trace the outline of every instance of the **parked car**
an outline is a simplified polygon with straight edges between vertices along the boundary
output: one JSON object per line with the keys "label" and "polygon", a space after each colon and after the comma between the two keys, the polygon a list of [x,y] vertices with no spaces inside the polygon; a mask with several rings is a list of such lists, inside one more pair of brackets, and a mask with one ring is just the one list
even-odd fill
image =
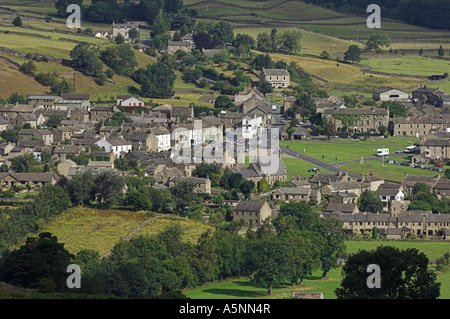
{"label": "parked car", "polygon": [[318,173],[319,169],[317,168],[312,168],[308,169],[308,172],[316,172],[317,171]]}
{"label": "parked car", "polygon": [[397,153],[402,153],[405,151],[402,149],[400,149],[396,151],[395,153],[399,154]]}
{"label": "parked car", "polygon": [[436,163],[435,162],[434,167],[443,167],[443,165]]}
{"label": "parked car", "polygon": [[360,139],[360,137],[356,135],[352,135],[351,138],[354,139]]}

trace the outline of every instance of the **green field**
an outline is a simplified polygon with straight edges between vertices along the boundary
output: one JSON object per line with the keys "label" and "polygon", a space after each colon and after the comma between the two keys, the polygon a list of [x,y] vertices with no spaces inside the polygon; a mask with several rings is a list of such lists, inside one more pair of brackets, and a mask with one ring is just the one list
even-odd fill
{"label": "green field", "polygon": [[450,61],[430,59],[418,56],[406,56],[398,58],[393,58],[365,59],[361,60],[359,64],[362,66],[366,66],[370,63],[370,70],[390,73],[414,75],[422,75],[429,76],[435,74],[442,74],[446,72],[450,72]]}
{"label": "green field", "polygon": [[291,299],[293,292],[303,291],[306,292],[322,292],[325,299],[335,299],[334,290],[340,286],[341,276],[341,269],[332,269],[329,273],[326,279],[322,279],[320,271],[313,272],[312,276],[307,276],[304,281],[304,286],[298,286],[294,287],[288,284],[281,286],[274,286],[271,297],[267,293],[267,288],[253,285],[250,279],[245,277],[229,279],[219,282],[215,282],[199,287],[191,289],[186,289],[182,292],[189,298],[194,299]]}
{"label": "green field", "polygon": [[280,141],[280,146],[288,147],[291,149],[304,154],[321,160],[328,163],[337,163],[345,161],[359,159],[362,155],[364,158],[376,156],[376,148],[386,147],[390,149],[390,153],[394,153],[399,147],[398,145],[394,146],[390,145],[369,145],[358,142],[352,142],[348,140],[348,144],[330,143],[306,142]]}
{"label": "green field", "polygon": [[[250,279],[245,277],[229,279],[224,281],[211,283],[200,287],[184,290],[183,292],[187,297],[195,299],[288,299],[292,297],[293,292],[298,291],[323,292],[325,299],[336,299],[334,290],[339,287],[342,279],[341,268],[331,270],[328,274],[326,279],[321,279],[321,271],[315,271],[312,275],[305,278],[304,286],[293,287],[288,284],[282,286],[274,287],[272,296],[268,296],[266,287],[259,287],[252,285]],[[446,242],[420,241],[398,241],[350,240],[346,241],[347,253],[355,253],[362,249],[367,250],[372,250],[381,245],[388,246],[393,246],[400,249],[415,248],[424,253],[432,261],[440,257],[445,253],[450,251],[450,243]],[[450,271],[442,274],[438,273],[437,281],[442,283],[440,299],[450,299]],[[435,268],[430,265],[430,269]]]}
{"label": "green field", "polygon": [[[151,217],[145,212],[136,212],[120,210],[101,210],[97,209],[76,207],[68,210],[57,216],[40,231],[49,232],[56,236],[60,242],[65,244],[65,248],[70,252],[75,254],[82,249],[91,249],[99,252],[101,256],[110,251],[119,240],[124,238],[138,226]],[[152,236],[162,231],[168,226],[174,223],[178,223],[185,232],[182,238],[188,242],[195,242],[201,234],[212,227],[188,219],[175,216],[154,214],[153,217],[157,218],[149,222],[132,236],[145,235]]]}
{"label": "green field", "polygon": [[436,174],[440,174],[441,176],[444,174],[439,172],[406,166],[402,166],[393,164],[382,163],[382,161],[366,160],[364,164],[360,164],[359,162],[348,163],[340,165],[340,169],[341,168],[347,171],[352,172],[356,174],[365,175],[372,173],[376,176],[388,180],[397,181],[401,181],[404,177],[406,172],[411,176],[436,176]]}
{"label": "green field", "polygon": [[[314,165],[304,161],[300,159],[294,158],[284,157],[282,159],[287,169],[288,180],[295,176],[308,177],[315,174],[313,173],[315,172],[308,172],[308,168],[309,169],[314,167]],[[333,174],[332,172],[322,169],[320,169],[320,173],[325,174]]]}

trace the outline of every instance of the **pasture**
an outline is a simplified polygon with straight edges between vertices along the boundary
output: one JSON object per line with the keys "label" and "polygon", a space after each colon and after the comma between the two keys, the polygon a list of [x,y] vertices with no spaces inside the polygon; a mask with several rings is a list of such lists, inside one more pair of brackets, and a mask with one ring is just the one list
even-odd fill
{"label": "pasture", "polygon": [[[305,177],[309,177],[315,173],[313,172],[308,172],[308,169],[310,169],[314,167],[314,165],[297,158],[283,157],[282,160],[286,166],[288,179],[289,180],[293,177],[298,176]],[[325,174],[333,174],[333,173],[324,169],[320,169],[320,173]]]}
{"label": "pasture", "polygon": [[[339,287],[342,279],[341,268],[337,268],[330,271],[325,279],[321,279],[321,271],[316,271],[304,279],[304,286],[298,286],[294,287],[289,283],[274,287],[272,296],[269,296],[265,287],[256,286],[252,284],[250,278],[245,277],[229,279],[219,282],[215,282],[199,287],[190,289],[186,289],[182,292],[188,297],[194,299],[290,299],[295,291],[323,292],[325,299],[335,299],[336,297],[334,290]],[[372,250],[379,246],[392,246],[400,249],[415,248],[422,252],[428,257],[430,261],[434,261],[445,253],[450,251],[450,243],[446,242],[424,241],[404,241],[358,240],[347,240],[345,243],[347,247],[346,253],[355,253],[362,249],[367,250]],[[440,299],[450,299],[450,272],[445,273],[438,273],[437,281],[442,283]],[[431,264],[430,270],[434,268]]]}
{"label": "pasture", "polygon": [[[349,140],[348,144],[330,143],[308,142],[302,142],[280,141],[280,146],[289,147],[290,149],[321,160],[327,163],[337,163],[345,161],[360,159],[361,155],[365,158],[375,156],[377,148],[381,148],[382,147],[379,145],[357,144],[360,143],[355,141],[353,145]],[[389,148],[391,153],[393,153],[399,148],[391,145],[385,147]]]}
{"label": "pasture", "polygon": [[400,182],[404,177],[406,173],[411,176],[435,176],[439,174],[443,177],[443,173],[424,169],[398,165],[385,163],[384,164],[380,161],[366,160],[363,165],[358,162],[347,163],[340,165],[342,169],[356,174],[363,175],[367,175],[371,173],[380,178]]}
{"label": "pasture", "polygon": [[[104,210],[89,208],[76,207],[69,209],[57,216],[40,231],[49,232],[56,236],[60,242],[65,244],[65,248],[70,252],[74,254],[83,249],[91,249],[99,252],[102,256],[111,250],[115,244],[135,230],[145,221],[148,221],[133,236],[143,235],[148,236],[155,235],[165,229],[165,227],[178,223],[184,231],[182,239],[188,242],[194,243],[200,236],[204,232],[212,227],[188,219],[175,216],[152,214],[143,211],[137,212],[121,210]],[[149,221],[147,219],[157,217]]]}
{"label": "pasture", "polygon": [[427,57],[415,56],[403,56],[405,57],[389,58],[381,58],[365,59],[361,60],[359,64],[362,66],[366,66],[370,65],[370,70],[391,73],[413,75],[420,75],[429,76],[436,74],[450,73],[450,61],[442,60],[428,59]]}

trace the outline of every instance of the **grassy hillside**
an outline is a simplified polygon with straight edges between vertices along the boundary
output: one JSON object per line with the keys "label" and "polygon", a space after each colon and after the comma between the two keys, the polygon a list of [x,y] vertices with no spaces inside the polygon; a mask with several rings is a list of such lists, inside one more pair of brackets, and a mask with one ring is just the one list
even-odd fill
{"label": "grassy hillside", "polygon": [[[66,249],[72,253],[76,253],[82,249],[91,249],[99,252],[102,256],[111,250],[119,240],[127,237],[130,233],[134,236],[143,235],[154,235],[163,230],[168,226],[174,223],[179,223],[182,229],[185,231],[183,239],[189,242],[196,242],[200,235],[208,229],[213,229],[210,226],[184,218],[180,218],[176,216],[162,215],[155,214],[151,216],[144,212],[136,212],[117,210],[103,210],[77,207],[67,210],[55,218],[46,226],[40,231],[49,232],[58,237],[59,242],[64,243]],[[132,232],[139,226],[146,221],[148,222],[138,231]]]}

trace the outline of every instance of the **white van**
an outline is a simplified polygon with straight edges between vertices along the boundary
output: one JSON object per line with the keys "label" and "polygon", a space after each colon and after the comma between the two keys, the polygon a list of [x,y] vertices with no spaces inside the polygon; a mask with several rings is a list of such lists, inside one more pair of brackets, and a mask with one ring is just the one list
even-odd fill
{"label": "white van", "polygon": [[382,156],[389,155],[389,149],[387,148],[383,148],[381,149],[377,149],[376,157],[377,156]]}
{"label": "white van", "polygon": [[405,153],[412,153],[416,151],[416,147],[415,145],[413,146],[409,146],[405,149]]}

